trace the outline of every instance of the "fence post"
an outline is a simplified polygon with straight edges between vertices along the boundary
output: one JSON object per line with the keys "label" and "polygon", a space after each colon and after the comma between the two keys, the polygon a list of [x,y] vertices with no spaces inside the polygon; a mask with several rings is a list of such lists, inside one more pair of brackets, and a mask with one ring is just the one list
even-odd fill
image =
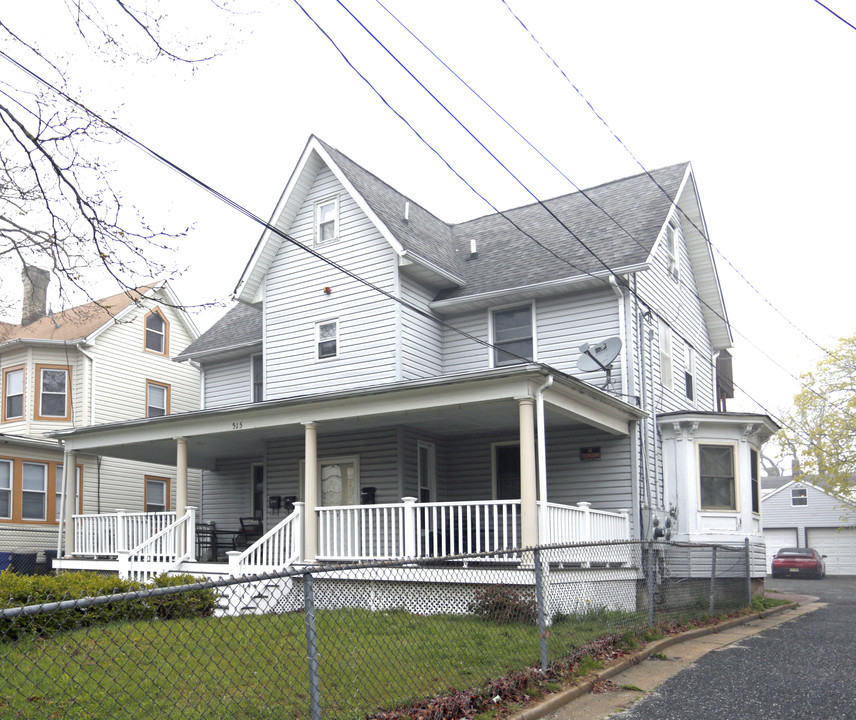
{"label": "fence post", "polygon": [[717,547],[715,544],[712,549],[712,557],[711,576],[710,591],[709,614],[714,615],[715,605],[716,579],[717,551]]}
{"label": "fence post", "polygon": [[591,541],[591,515],[590,510],[591,502],[581,501],[576,504],[583,512],[583,536],[582,541],[587,542]]}
{"label": "fence post", "polygon": [[544,580],[544,574],[541,562],[541,550],[535,547],[534,554],[535,589],[537,616],[537,622],[539,634],[540,650],[540,668],[542,673],[546,673],[548,669],[548,653],[547,642],[545,597],[543,584]]}
{"label": "fence post", "polygon": [[416,497],[403,497],[402,501],[404,505],[403,529],[404,535],[404,556],[409,559],[415,558],[417,545],[416,530]]}
{"label": "fence post", "polygon": [[128,542],[128,530],[126,516],[126,510],[122,509],[116,509],[116,552],[129,551]]}
{"label": "fence post", "polygon": [[321,720],[320,690],[319,685],[316,629],[312,573],[303,573],[304,612],[306,631],[306,638],[309,679],[310,711],[311,720]]}
{"label": "fence post", "polygon": [[655,563],[653,547],[653,541],[648,541],[647,558],[646,578],[647,590],[648,612],[648,621],[649,627],[653,627],[654,623],[654,567]]}
{"label": "fence post", "polygon": [[751,567],[751,550],[749,537],[745,537],[746,576],[747,606],[751,605],[752,599],[752,590]]}

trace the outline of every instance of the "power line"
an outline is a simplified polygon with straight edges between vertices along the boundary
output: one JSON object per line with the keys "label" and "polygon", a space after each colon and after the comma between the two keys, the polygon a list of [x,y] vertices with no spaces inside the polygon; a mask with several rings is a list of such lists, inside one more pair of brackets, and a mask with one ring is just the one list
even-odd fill
{"label": "power line", "polygon": [[834,16],[852,29],[856,30],[856,26],[855,26],[840,15],[835,12],[830,8],[819,0],[814,0],[815,2]]}

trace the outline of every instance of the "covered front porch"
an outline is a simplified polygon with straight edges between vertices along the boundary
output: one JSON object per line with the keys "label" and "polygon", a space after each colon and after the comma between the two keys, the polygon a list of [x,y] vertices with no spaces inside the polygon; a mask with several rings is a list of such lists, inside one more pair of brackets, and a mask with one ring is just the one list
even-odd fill
{"label": "covered front porch", "polygon": [[[238,575],[282,569],[295,564],[431,558],[490,552],[548,544],[631,539],[638,512],[634,461],[635,423],[644,415],[636,408],[575,379],[554,374],[536,365],[409,382],[351,392],[280,400],[58,433],[65,443],[69,466],[73,466],[75,453],[92,453],[175,464],[175,510],[167,513],[143,513],[132,507],[95,515],[66,515],[63,552],[55,567],[109,569],[137,577],[172,570]],[[204,470],[201,508],[187,504],[187,467]],[[240,519],[256,519],[261,536],[241,537]]]}

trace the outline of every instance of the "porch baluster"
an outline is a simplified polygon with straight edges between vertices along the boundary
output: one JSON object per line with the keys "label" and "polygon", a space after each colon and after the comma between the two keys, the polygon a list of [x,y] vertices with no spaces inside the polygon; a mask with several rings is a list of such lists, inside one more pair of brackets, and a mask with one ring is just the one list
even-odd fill
{"label": "porch baluster", "polygon": [[403,519],[404,529],[404,542],[405,540],[404,555],[407,559],[416,557],[416,549],[417,543],[416,528],[417,524],[416,515],[417,510],[415,497],[405,497],[401,499],[404,504],[404,515]]}

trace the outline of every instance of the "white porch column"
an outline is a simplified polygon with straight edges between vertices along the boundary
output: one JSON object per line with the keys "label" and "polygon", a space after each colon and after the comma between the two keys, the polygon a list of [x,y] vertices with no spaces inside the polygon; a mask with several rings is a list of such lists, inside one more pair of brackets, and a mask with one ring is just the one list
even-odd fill
{"label": "white porch column", "polygon": [[176,473],[176,518],[178,519],[185,516],[188,496],[187,487],[187,442],[184,437],[176,438],[177,448]]}
{"label": "white porch column", "polygon": [[534,410],[535,404],[533,398],[521,398],[519,402],[520,462],[521,516],[521,540],[523,547],[531,547],[537,545],[538,541],[537,495],[536,484],[536,452]]}
{"label": "white porch column", "polygon": [[77,493],[76,479],[77,473],[76,460],[77,456],[75,452],[66,452],[64,456],[63,473],[63,506],[62,510],[64,523],[64,556],[71,556],[75,549],[73,515],[77,513],[76,499]]}
{"label": "white porch column", "polygon": [[318,513],[316,508],[318,504],[319,488],[317,449],[317,423],[305,422],[304,493],[304,499],[306,503],[304,515],[304,557],[306,562],[313,562],[317,554],[318,532]]}

